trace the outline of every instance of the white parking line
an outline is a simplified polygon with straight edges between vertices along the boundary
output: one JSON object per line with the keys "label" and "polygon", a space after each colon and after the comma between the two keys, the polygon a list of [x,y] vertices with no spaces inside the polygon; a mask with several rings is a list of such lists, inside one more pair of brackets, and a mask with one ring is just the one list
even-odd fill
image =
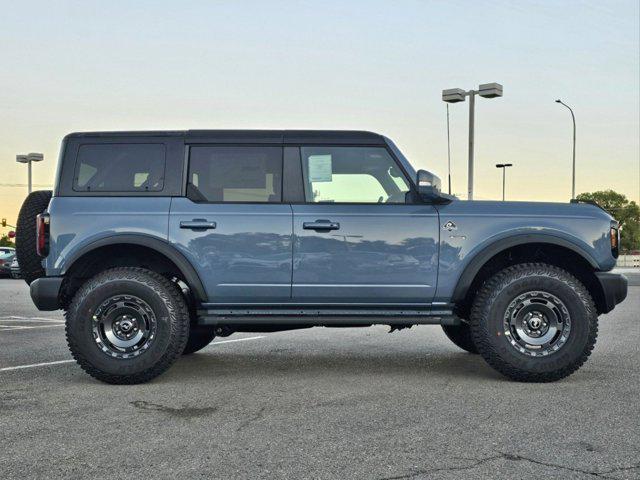
{"label": "white parking line", "polygon": [[9,316],[0,317],[0,322],[22,322],[32,320],[36,320],[39,322],[53,322],[60,323],[60,322],[64,323],[64,321],[57,318],[35,317],[20,317],[17,315],[7,315]]}
{"label": "white parking line", "polygon": [[6,318],[0,317],[0,322],[4,323],[11,322],[18,322],[27,323],[31,322],[36,323],[64,323],[64,320],[57,320],[49,319],[45,320],[41,319],[36,319],[30,318],[26,319],[16,318]]}
{"label": "white parking line", "polygon": [[[34,364],[0,368],[0,372],[12,371],[17,370],[39,367],[64,364],[75,362],[75,360],[61,360],[59,361],[47,362]],[[251,340],[255,340],[265,338],[264,336],[254,336],[256,337],[251,337],[220,341],[216,342],[212,342],[209,346],[214,345],[226,343],[238,342]]]}
{"label": "white parking line", "polygon": [[63,323],[60,324],[48,325],[29,326],[15,325],[0,325],[0,331],[11,331],[15,330],[34,329],[45,328],[60,327],[64,327]]}
{"label": "white parking line", "polygon": [[0,368],[0,372],[17,370],[30,368],[46,366],[64,364],[68,363],[75,362],[75,360],[63,360],[59,361],[48,362],[35,364]]}
{"label": "white parking line", "polygon": [[251,337],[236,339],[213,342],[212,343],[207,346],[209,346],[226,343],[238,342],[258,339],[265,338],[264,336],[254,336],[256,337]]}

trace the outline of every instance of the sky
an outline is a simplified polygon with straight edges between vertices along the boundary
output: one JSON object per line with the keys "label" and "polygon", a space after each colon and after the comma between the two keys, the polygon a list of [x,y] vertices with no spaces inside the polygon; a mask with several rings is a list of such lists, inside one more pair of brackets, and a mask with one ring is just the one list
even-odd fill
{"label": "sky", "polygon": [[[475,199],[501,199],[502,176],[495,163],[514,163],[507,173],[507,200],[566,201],[571,197],[571,119],[569,111],[553,101],[558,97],[574,108],[577,120],[577,193],[611,188],[640,201],[640,1],[386,1],[100,1],[0,1],[0,216],[13,223],[26,192],[26,166],[15,162],[16,153],[43,152],[46,160],[33,166],[36,189],[52,185],[61,138],[71,131],[175,129],[350,129],[374,131],[391,137],[416,168],[428,169],[447,181],[446,107],[440,93],[447,88],[472,89],[483,83],[498,82],[504,85],[504,98],[476,100]],[[450,105],[453,193],[466,197],[468,102]]]}

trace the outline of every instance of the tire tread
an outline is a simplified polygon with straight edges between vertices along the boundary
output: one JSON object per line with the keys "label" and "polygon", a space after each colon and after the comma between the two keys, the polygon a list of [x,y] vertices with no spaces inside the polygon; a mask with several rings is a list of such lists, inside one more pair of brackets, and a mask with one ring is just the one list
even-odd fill
{"label": "tire tread", "polygon": [[[83,284],[74,297],[65,313],[66,324],[65,329],[68,346],[74,359],[86,373],[103,382],[113,384],[137,384],[147,382],[166,371],[181,355],[187,342],[189,331],[189,313],[183,297],[177,286],[168,279],[157,273],[146,269],[134,267],[119,267],[106,270],[98,274]],[[118,375],[105,372],[95,367],[81,352],[79,348],[79,341],[69,327],[79,307],[87,296],[96,288],[115,280],[128,280],[141,282],[150,287],[161,297],[170,313],[177,321],[171,321],[171,336],[174,340],[170,343],[169,348],[160,361],[148,369],[138,373],[125,375]]]}
{"label": "tire tread", "polygon": [[36,246],[37,241],[36,234],[36,217],[46,209],[52,197],[52,191],[44,190],[41,190],[30,193],[23,203],[19,212],[16,228],[16,253],[22,277],[29,286],[33,281],[46,275],[44,268],[42,266],[42,259],[37,255]]}
{"label": "tire tread", "polygon": [[[568,376],[580,368],[587,360],[594,348],[598,333],[598,319],[594,302],[586,287],[576,278],[568,272],[556,266],[544,263],[524,263],[511,266],[497,273],[483,284],[476,295],[471,309],[470,322],[474,343],[485,360],[491,367],[511,379],[522,382],[553,382]],[[512,282],[531,275],[545,276],[559,280],[569,285],[578,296],[587,310],[589,334],[587,342],[581,354],[572,362],[560,369],[549,372],[531,372],[522,370],[506,362],[490,342],[487,327],[487,321],[491,306],[502,291],[506,287]]]}

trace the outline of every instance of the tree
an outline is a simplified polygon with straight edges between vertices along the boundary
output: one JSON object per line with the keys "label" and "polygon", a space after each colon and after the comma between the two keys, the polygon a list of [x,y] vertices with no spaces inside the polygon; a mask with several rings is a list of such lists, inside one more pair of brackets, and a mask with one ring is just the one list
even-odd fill
{"label": "tree", "polygon": [[2,235],[0,238],[0,246],[7,247],[15,247],[15,244],[11,241],[7,235]]}
{"label": "tree", "polygon": [[637,250],[640,249],[640,206],[633,201],[629,201],[625,195],[616,192],[612,190],[607,190],[578,194],[577,199],[582,200],[590,200],[595,202],[610,213],[620,223],[621,229],[621,251]]}

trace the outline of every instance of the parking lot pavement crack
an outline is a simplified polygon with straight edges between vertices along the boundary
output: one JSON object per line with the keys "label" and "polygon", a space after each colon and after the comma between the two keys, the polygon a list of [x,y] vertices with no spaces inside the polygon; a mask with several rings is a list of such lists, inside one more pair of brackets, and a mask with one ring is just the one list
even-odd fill
{"label": "parking lot pavement crack", "polygon": [[458,471],[471,470],[483,464],[494,460],[503,459],[511,461],[523,461],[551,468],[567,470],[573,472],[600,478],[618,480],[617,478],[609,475],[620,472],[632,470],[640,468],[640,464],[627,467],[621,467],[601,472],[588,470],[562,465],[543,462],[516,454],[501,452],[498,454],[479,459],[461,458],[457,459],[474,462],[467,465],[456,465],[449,467],[416,470],[410,473],[394,476],[382,477],[378,480],[403,480],[432,474],[440,472],[453,472]]}
{"label": "parking lot pavement crack", "polygon": [[260,420],[264,417],[264,412],[266,408],[266,407],[263,406],[255,413],[249,418],[240,423],[237,429],[235,430],[238,432],[242,430],[251,424]]}
{"label": "parking lot pavement crack", "polygon": [[141,400],[130,402],[133,407],[143,410],[150,411],[155,411],[163,413],[175,418],[189,419],[209,415],[215,413],[219,408],[215,406],[211,407],[193,407],[185,405],[181,407],[172,407]]}
{"label": "parking lot pavement crack", "polygon": [[601,478],[615,479],[617,478],[608,475],[622,471],[626,471],[640,468],[640,464],[628,467],[621,467],[601,472],[588,470],[562,465],[544,462],[533,459],[516,454],[511,454],[502,452],[501,454],[506,460],[521,461],[525,461],[539,465],[553,468],[562,469],[574,472]]}
{"label": "parking lot pavement crack", "polygon": [[602,472],[599,474],[604,478],[616,478],[616,480],[618,480],[617,477],[608,477],[607,475],[615,473],[633,470],[638,469],[640,469],[640,464],[635,465],[627,467],[619,467],[608,471]]}
{"label": "parking lot pavement crack", "polygon": [[445,467],[429,469],[417,470],[407,474],[379,478],[379,480],[399,480],[410,479],[418,476],[434,474],[434,473],[450,471],[456,471],[471,470],[483,464],[504,457],[500,454],[478,459],[464,459],[467,460],[473,460],[473,463],[468,465],[463,466],[457,465],[449,467]]}

